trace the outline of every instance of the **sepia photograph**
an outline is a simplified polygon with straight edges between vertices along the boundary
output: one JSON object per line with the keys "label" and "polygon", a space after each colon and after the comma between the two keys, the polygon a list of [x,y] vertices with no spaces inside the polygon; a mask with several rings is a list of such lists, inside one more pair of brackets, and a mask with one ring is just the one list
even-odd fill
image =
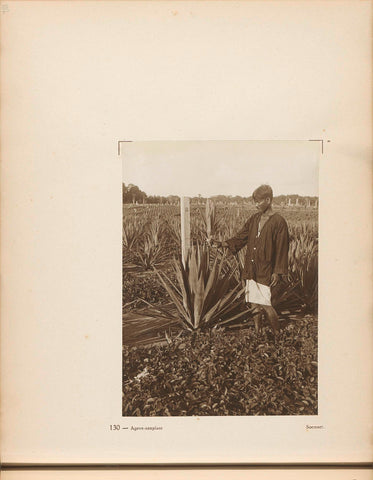
{"label": "sepia photograph", "polygon": [[120,153],[123,164],[123,298],[123,416],[195,416],[318,415],[318,162],[321,149],[319,142],[305,141],[230,141],[175,142],[120,142]]}

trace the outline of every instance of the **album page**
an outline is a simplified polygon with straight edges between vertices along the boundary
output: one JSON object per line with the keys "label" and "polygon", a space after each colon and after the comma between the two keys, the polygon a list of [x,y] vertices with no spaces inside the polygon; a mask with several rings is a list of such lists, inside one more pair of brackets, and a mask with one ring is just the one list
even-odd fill
{"label": "album page", "polygon": [[371,1],[265,2],[55,1],[1,2],[1,455],[3,465],[133,465],[278,464],[367,463],[372,461],[372,202]]}

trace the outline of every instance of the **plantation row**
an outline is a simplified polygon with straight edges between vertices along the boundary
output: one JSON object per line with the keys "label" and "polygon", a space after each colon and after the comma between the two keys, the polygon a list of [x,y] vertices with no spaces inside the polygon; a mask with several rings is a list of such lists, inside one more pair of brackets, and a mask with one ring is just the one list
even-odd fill
{"label": "plantation row", "polygon": [[[153,304],[164,303],[170,299],[170,290],[167,286],[180,285],[177,279],[180,269],[171,259],[180,257],[181,248],[179,208],[175,206],[140,206],[126,205],[124,209],[123,224],[123,305],[137,306],[135,299],[141,299]],[[289,258],[289,276],[288,281],[279,292],[274,292],[273,304],[280,313],[309,312],[314,314],[317,310],[318,263],[318,234],[317,211],[290,209],[277,210],[287,219],[290,235]],[[249,216],[255,212],[254,207],[239,207],[229,206],[216,208],[209,202],[205,207],[193,207],[191,213],[191,241],[194,246],[191,255],[201,262],[201,247],[209,250],[204,253],[211,268],[213,260],[221,254],[214,249],[208,249],[208,241],[211,237],[221,241],[233,236],[242,226]],[[245,253],[244,248],[237,256],[227,255],[221,267],[225,273],[233,272],[236,284],[240,284],[240,273],[243,266]],[[153,275],[153,269],[160,271],[162,275]],[[142,276],[141,271],[150,273]]]}

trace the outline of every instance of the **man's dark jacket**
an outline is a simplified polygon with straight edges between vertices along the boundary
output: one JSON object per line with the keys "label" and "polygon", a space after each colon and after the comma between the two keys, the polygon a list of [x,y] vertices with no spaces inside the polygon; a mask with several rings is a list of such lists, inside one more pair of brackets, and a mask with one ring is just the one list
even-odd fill
{"label": "man's dark jacket", "polygon": [[271,275],[274,273],[285,275],[288,273],[288,258],[289,238],[288,227],[286,221],[281,215],[274,213],[265,223],[262,228],[260,235],[258,237],[258,227],[261,214],[257,213],[251,216],[237,235],[226,241],[231,252],[235,254],[243,247],[247,245],[243,275],[243,279],[252,279],[262,284],[269,286],[271,281]]}

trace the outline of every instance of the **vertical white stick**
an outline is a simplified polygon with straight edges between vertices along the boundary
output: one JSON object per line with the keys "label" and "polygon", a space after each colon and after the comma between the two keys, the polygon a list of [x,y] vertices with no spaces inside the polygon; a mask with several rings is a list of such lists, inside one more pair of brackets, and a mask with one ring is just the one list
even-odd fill
{"label": "vertical white stick", "polygon": [[184,267],[186,260],[187,256],[190,246],[190,201],[189,197],[182,196],[180,204],[181,212],[181,238],[182,260]]}
{"label": "vertical white stick", "polygon": [[213,205],[211,200],[208,198],[206,202],[205,214],[206,218],[206,226],[207,240],[210,241],[211,237],[211,218]]}

